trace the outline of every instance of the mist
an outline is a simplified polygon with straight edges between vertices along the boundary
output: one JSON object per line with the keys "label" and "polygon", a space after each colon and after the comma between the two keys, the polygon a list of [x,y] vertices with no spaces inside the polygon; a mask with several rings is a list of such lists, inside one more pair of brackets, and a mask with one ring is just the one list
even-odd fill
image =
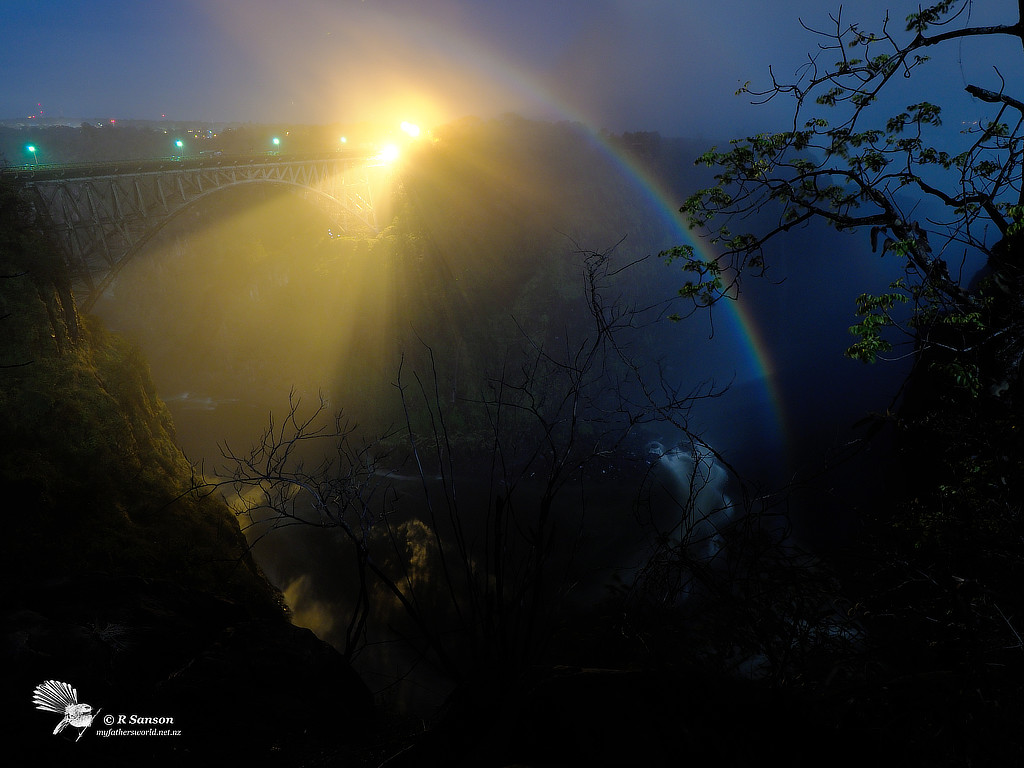
{"label": "mist", "polygon": [[[681,650],[701,681],[799,687],[806,661],[831,697],[844,680],[856,680],[867,633],[834,576],[870,516],[899,481],[892,427],[916,351],[913,340],[871,367],[846,358],[859,294],[883,294],[905,270],[898,260],[878,258],[871,235],[811,222],[774,237],[766,251],[767,271],[710,308],[693,306],[679,291],[693,277],[665,252],[681,244],[712,251],[679,214],[683,199],[716,179],[695,158],[739,136],[793,128],[793,103],[756,94],[807,66],[822,31],[887,17],[889,3],[861,0],[833,10],[810,0],[783,4],[583,0],[503,6],[460,0],[183,1],[176,5],[104,0],[102,22],[79,2],[49,0],[4,11],[10,32],[0,60],[9,81],[26,85],[0,95],[0,154],[27,173],[126,159],[164,162],[159,174],[192,163],[282,163],[343,155],[368,172],[367,226],[345,226],[312,186],[271,182],[224,184],[160,223],[114,272],[91,312],[141,350],[193,475],[189,497],[222,499],[235,515],[260,571],[283,597],[291,621],[332,646],[369,687],[375,705],[406,722],[479,722],[480,702],[498,701],[545,665],[560,675],[676,663]],[[977,107],[962,91],[968,81],[1003,87],[964,39],[957,55],[886,91],[882,108],[903,109],[926,90],[946,92],[949,125],[975,126]],[[768,205],[742,221],[743,230],[764,231],[778,225]],[[966,284],[984,261],[965,250],[957,278]],[[992,5],[968,4],[972,25],[999,17]],[[952,138],[951,152],[974,139]]]}
{"label": "mist", "polygon": [[[604,319],[627,316],[579,390],[584,449],[556,500],[560,535],[547,567],[564,570],[564,605],[585,612],[631,584],[667,591],[684,604],[702,600],[694,583],[661,583],[650,568],[673,551],[699,562],[724,562],[729,532],[753,525],[784,547],[804,547],[839,541],[860,500],[855,483],[826,492],[815,478],[854,436],[851,425],[869,408],[884,409],[887,379],[869,378],[840,356],[854,298],[830,283],[818,253],[821,233],[806,231],[789,240],[769,281],[744,296],[748,324],[704,313],[673,323],[682,276],[656,256],[678,237],[677,224],[603,144],[575,125],[509,117],[456,123],[405,149],[402,159],[381,178],[381,210],[393,213],[377,233],[346,233],[299,192],[279,185],[246,185],[205,198],[165,226],[120,272],[94,310],[111,328],[135,340],[146,355],[186,456],[210,479],[231,477],[233,457],[244,456],[266,431],[283,433],[290,414],[335,413],[362,448],[354,467],[369,516],[390,522],[366,531],[376,549],[404,540],[422,599],[437,606],[437,621],[457,625],[442,591],[439,541],[468,540],[468,557],[482,568],[495,504],[534,510],[548,491],[545,438],[524,414],[534,407],[561,425],[556,404],[573,387],[560,363],[542,371],[537,362],[573,361],[594,335],[592,288],[599,287]],[[263,570],[282,591],[297,623],[344,650],[349,617],[359,601],[344,535],[314,526],[276,529],[259,513],[241,516]],[[404,710],[426,712],[440,705],[453,683],[398,642],[416,629],[384,598],[355,667],[382,699]],[[658,138],[650,162],[679,170],[665,182],[681,189],[698,182],[693,169],[670,161],[691,152],[694,142]],[[509,426],[494,421],[495,388],[518,388],[530,394]],[[461,530],[434,516],[431,505],[457,498]],[[332,442],[309,440],[300,452],[311,466],[333,451]],[[872,264],[852,284],[885,283],[886,275]],[[237,510],[246,509],[237,484],[224,486]],[[422,456],[411,453],[405,434],[426,442]],[[604,271],[595,285],[585,279],[596,258]],[[818,318],[812,332],[803,320],[809,313]],[[834,349],[830,363],[813,351]],[[790,486],[783,506],[774,494]],[[829,249],[847,247],[833,236]]]}
{"label": "mist", "polygon": [[[543,120],[579,120],[596,129],[617,132],[643,130],[715,140],[782,126],[790,116],[782,102],[756,106],[746,97],[733,95],[744,83],[767,84],[769,66],[786,77],[803,64],[819,39],[800,26],[828,30],[835,10],[807,0],[787,3],[784,9],[731,0],[714,4],[575,0],[554,6],[534,1],[501,8],[462,0],[334,2],[311,0],[287,7],[264,0],[191,1],[145,8],[126,0],[105,0],[99,7],[58,0],[5,9],[4,71],[19,87],[0,96],[0,117],[96,118],[310,124],[413,121],[426,126],[441,125],[471,114],[486,118],[512,112]],[[882,20],[889,5],[878,0],[862,0],[842,6],[845,20]],[[968,42],[961,65],[934,74],[936,84],[995,74],[975,71]],[[998,9],[988,6],[972,10],[975,23],[998,17]],[[894,24],[901,21],[907,9],[893,8]],[[67,68],[70,60],[89,64]]]}

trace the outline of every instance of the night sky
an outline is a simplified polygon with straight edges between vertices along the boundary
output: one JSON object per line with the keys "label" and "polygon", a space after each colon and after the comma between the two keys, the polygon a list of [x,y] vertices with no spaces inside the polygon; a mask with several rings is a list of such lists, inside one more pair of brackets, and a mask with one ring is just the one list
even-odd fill
{"label": "night sky", "polygon": [[[745,0],[529,0],[501,3],[474,0],[231,0],[7,0],[0,11],[0,65],[5,83],[0,92],[0,119],[21,118],[41,111],[51,117],[314,123],[411,120],[430,126],[468,115],[487,117],[508,112],[546,119],[580,121],[609,131],[656,130],[664,134],[708,137],[760,129],[789,115],[790,103],[753,107],[735,92],[743,82],[768,83],[768,66],[787,78],[819,41],[799,23],[826,29],[840,4],[796,0],[768,3]],[[854,0],[843,5],[844,19],[875,27],[891,6],[892,30],[902,34],[904,18],[918,3]],[[957,93],[962,79],[992,78],[992,73],[973,73],[967,43],[962,65],[933,76]],[[972,24],[1006,18],[1014,3],[1001,0],[972,8]],[[926,88],[929,81],[915,79],[915,88]]]}

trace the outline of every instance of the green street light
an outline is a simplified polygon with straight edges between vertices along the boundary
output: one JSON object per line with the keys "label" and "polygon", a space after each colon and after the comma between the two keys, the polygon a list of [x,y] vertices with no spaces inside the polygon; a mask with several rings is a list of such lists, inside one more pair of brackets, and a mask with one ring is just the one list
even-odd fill
{"label": "green street light", "polygon": [[37,149],[35,145],[30,144],[26,146],[26,150],[32,153],[35,165],[38,165],[37,153]]}
{"label": "green street light", "polygon": [[184,142],[180,139],[175,140],[175,146],[179,152],[179,158],[183,153]]}
{"label": "green street light", "polygon": [[272,141],[273,146],[274,144],[275,150],[279,148],[280,144],[281,143],[279,138],[278,137],[274,137],[273,136]]}

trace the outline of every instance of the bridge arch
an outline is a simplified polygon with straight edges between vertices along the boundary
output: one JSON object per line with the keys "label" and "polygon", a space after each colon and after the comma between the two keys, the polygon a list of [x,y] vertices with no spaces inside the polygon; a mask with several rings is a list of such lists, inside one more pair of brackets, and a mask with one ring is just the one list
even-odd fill
{"label": "bridge arch", "polygon": [[[332,218],[343,232],[352,231],[351,225],[344,222],[359,218],[362,212],[353,209],[342,201],[320,190],[301,184],[285,181],[253,179],[242,180],[207,190],[179,205],[151,226],[136,240],[130,244],[119,259],[99,276],[94,276],[94,287],[86,293],[79,287],[75,292],[83,295],[78,304],[84,309],[89,310],[111,285],[121,270],[134,258],[166,227],[208,198],[239,188],[252,185],[284,187],[301,191],[308,200],[316,204]],[[370,222],[363,227],[359,227],[360,231],[376,231],[376,227]]]}
{"label": "bridge arch", "polygon": [[252,184],[271,184],[299,188],[329,214],[341,231],[377,233],[370,169],[363,153],[335,153],[330,155],[303,157],[256,156],[145,161],[7,169],[3,175],[20,183],[42,220],[47,223],[68,264],[78,304],[87,311],[109,285],[123,265],[136,255],[160,230],[205,197],[235,187]]}

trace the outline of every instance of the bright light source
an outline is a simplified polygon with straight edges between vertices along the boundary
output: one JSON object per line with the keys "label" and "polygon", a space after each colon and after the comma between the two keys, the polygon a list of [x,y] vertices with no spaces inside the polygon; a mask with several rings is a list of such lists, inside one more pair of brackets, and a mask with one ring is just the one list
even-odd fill
{"label": "bright light source", "polygon": [[343,136],[341,137],[340,138],[340,142],[343,144],[347,143],[347,137]]}
{"label": "bright light source", "polygon": [[280,140],[277,136],[272,139],[272,143],[276,146],[280,146]]}
{"label": "bright light source", "polygon": [[403,121],[400,126],[402,131],[403,131],[411,137],[416,138],[420,136],[421,130],[419,126],[406,121]]}
{"label": "bright light source", "polygon": [[25,148],[28,152],[35,153],[37,148],[33,145],[29,145]]}
{"label": "bright light source", "polygon": [[394,145],[385,145],[380,147],[377,154],[369,158],[367,165],[369,167],[378,167],[394,163],[398,158],[400,153],[398,147]]}

